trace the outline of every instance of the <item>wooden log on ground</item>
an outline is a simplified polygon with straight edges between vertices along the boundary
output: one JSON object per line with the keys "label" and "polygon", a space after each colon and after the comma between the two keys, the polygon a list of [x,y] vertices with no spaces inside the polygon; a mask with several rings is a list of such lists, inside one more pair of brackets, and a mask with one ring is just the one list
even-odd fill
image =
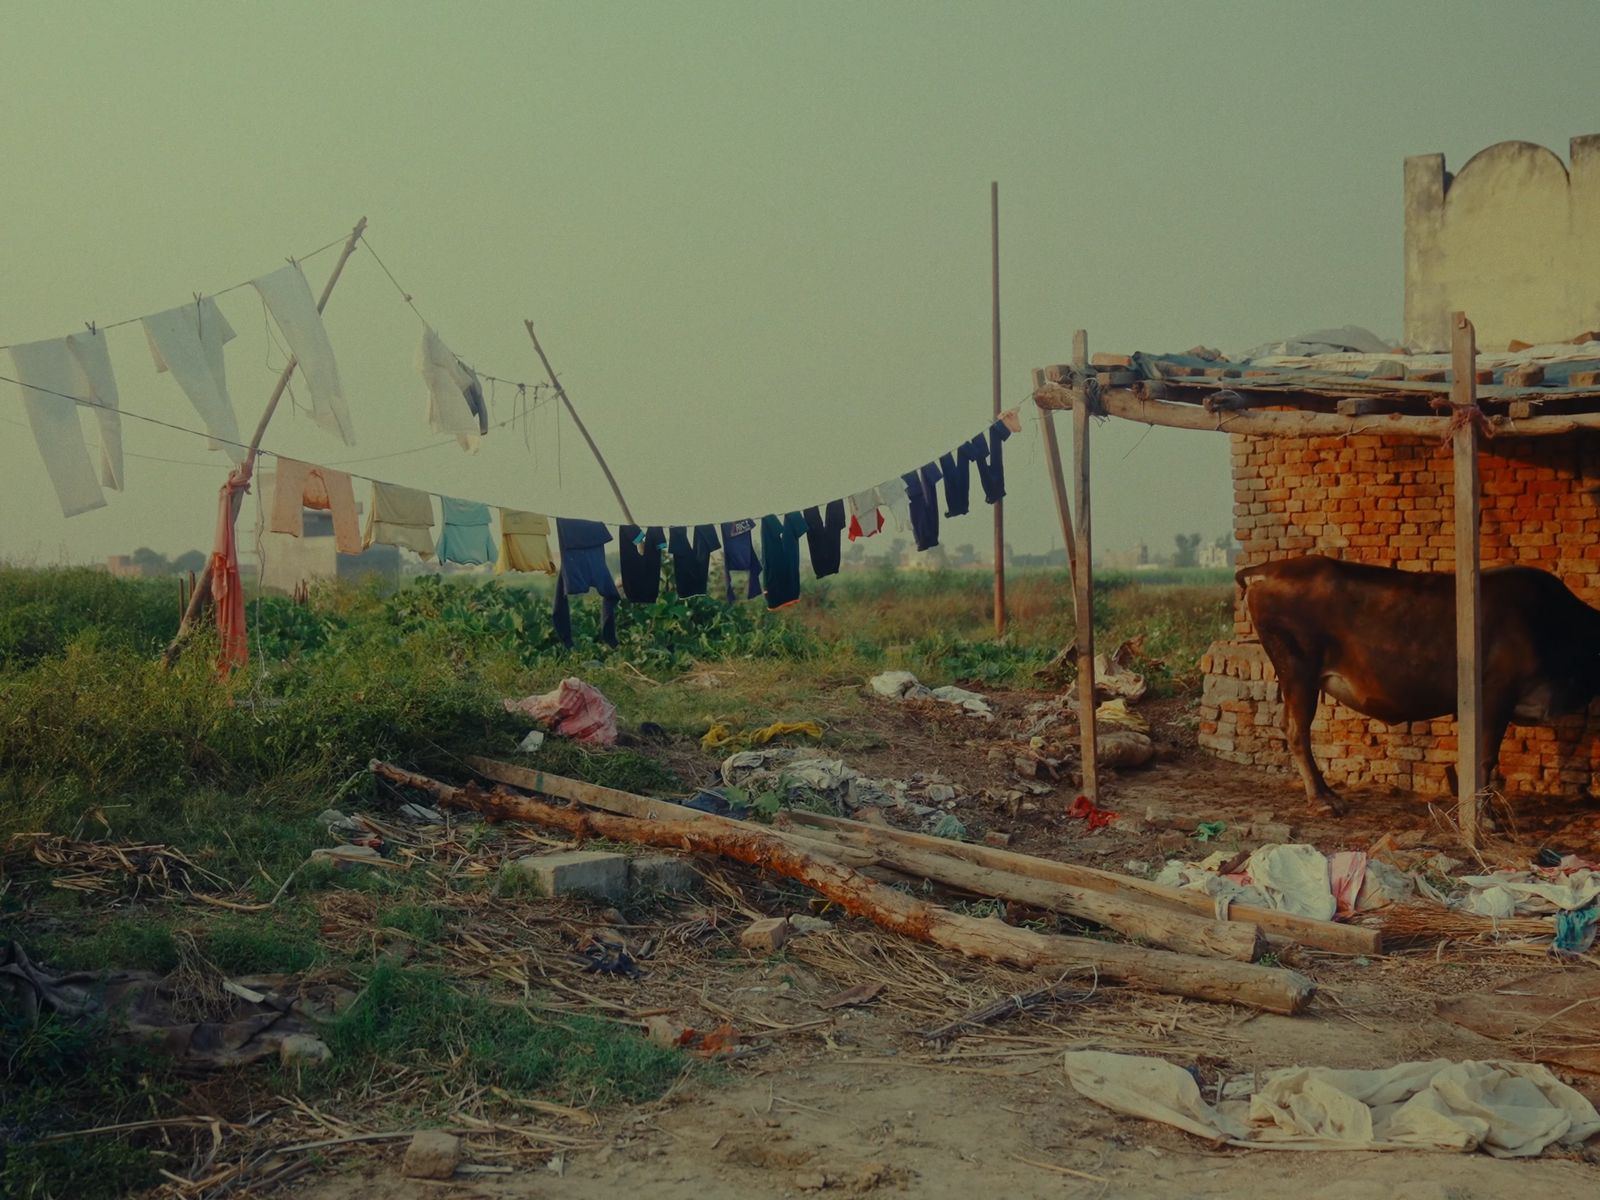
{"label": "wooden log on ground", "polygon": [[476,811],[492,819],[513,819],[560,829],[577,836],[596,836],[723,856],[782,875],[810,887],[851,914],[863,916],[887,930],[966,955],[1050,974],[1086,973],[1159,991],[1293,1015],[1304,1007],[1316,990],[1312,980],[1288,970],[1049,934],[953,913],[872,881],[835,861],[758,828],[724,829],[690,819],[652,820],[552,805],[502,789],[458,788],[375,760],[368,765],[379,778],[423,792],[439,804]]}
{"label": "wooden log on ground", "polygon": [[[1259,926],[1243,921],[1226,922],[1205,918],[1162,904],[977,863],[952,855],[946,848],[960,844],[934,838],[935,846],[909,845],[872,826],[831,829],[790,825],[792,813],[781,814],[773,833],[791,840],[797,835],[827,849],[829,856],[858,867],[874,863],[978,895],[1003,899],[1084,919],[1153,945],[1183,953],[1255,962],[1268,948]],[[479,773],[497,782],[637,818],[710,822],[725,828],[750,828],[746,824],[659,800],[471,755],[466,761]]]}
{"label": "wooden log on ground", "polygon": [[[803,826],[837,830],[867,830],[920,848],[933,849],[994,869],[1087,888],[1198,913],[1213,914],[1216,906],[1212,898],[1203,893],[1168,887],[1145,880],[1075,864],[1063,863],[1002,849],[953,841],[899,829],[871,826],[844,818],[797,811],[787,812],[787,819]],[[1229,920],[1252,922],[1265,932],[1289,937],[1307,947],[1354,955],[1381,955],[1382,941],[1379,930],[1319,920],[1257,906],[1235,903],[1228,908]]]}
{"label": "wooden log on ground", "polygon": [[[857,835],[855,845],[881,843],[888,840],[965,860],[995,870],[1115,895],[1122,898],[1212,917],[1216,902],[1202,893],[1168,887],[1121,874],[953,840],[821,814],[792,810],[785,812],[784,820],[809,830],[827,830]],[[686,811],[679,805],[470,755],[466,761],[487,778],[620,813],[656,819],[675,819]],[[1290,938],[1307,947],[1345,954],[1374,956],[1383,954],[1381,933],[1375,929],[1329,922],[1250,905],[1234,904],[1228,909],[1229,922],[1248,922],[1273,935]]]}

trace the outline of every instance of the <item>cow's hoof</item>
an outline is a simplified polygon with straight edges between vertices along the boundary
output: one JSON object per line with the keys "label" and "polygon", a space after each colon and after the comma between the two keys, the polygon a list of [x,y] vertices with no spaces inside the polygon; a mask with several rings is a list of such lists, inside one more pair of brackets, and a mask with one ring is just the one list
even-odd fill
{"label": "cow's hoof", "polygon": [[1344,814],[1346,806],[1340,797],[1332,791],[1327,791],[1311,797],[1309,802],[1312,812],[1319,815],[1340,816]]}

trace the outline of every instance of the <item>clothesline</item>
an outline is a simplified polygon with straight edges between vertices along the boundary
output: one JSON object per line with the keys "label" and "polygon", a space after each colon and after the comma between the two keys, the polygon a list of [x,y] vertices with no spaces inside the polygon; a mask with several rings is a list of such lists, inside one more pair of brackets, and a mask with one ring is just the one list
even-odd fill
{"label": "clothesline", "polygon": [[[360,237],[361,244],[372,256],[401,297],[403,301],[426,327],[433,328],[433,324],[425,318],[414,302],[413,294],[403,287],[378,254],[363,231]],[[493,382],[506,384],[524,391],[529,388],[537,389],[547,386],[502,378],[479,371],[480,378]]]}
{"label": "clothesline", "polygon": [[[86,327],[92,330],[104,331],[136,323],[144,319],[142,315],[110,323],[86,322]],[[287,261],[303,263],[346,240],[348,233],[340,236],[310,252]],[[195,293],[197,298],[204,296],[216,297],[250,286],[253,280],[247,280],[225,287],[214,292],[202,293]],[[0,350],[10,350],[15,344],[0,344]]]}
{"label": "clothesline", "polygon": [[[416,307],[412,295],[403,288],[374,249],[363,233],[360,239],[361,245],[369,252],[405,302],[425,325],[429,324]],[[480,378],[496,383],[514,387],[524,392],[531,390],[536,393],[548,386],[479,372]],[[304,263],[345,241],[349,234],[341,235],[305,254],[285,260],[294,263]],[[92,331],[103,332],[144,321],[144,316],[136,316],[109,323],[86,322],[85,326]],[[249,279],[211,292],[195,293],[196,300],[207,297],[214,298],[251,286],[256,280]],[[9,350],[20,343],[0,343],[0,351]]]}
{"label": "clothesline", "polygon": [[[0,381],[72,401],[89,408],[108,409],[124,416],[176,432],[248,449],[247,443],[231,439],[219,438],[207,431],[195,429],[119,407],[113,409],[94,400],[24,382],[10,376],[0,375]],[[426,445],[364,459],[332,461],[312,465],[342,469],[341,463],[351,463],[389,458],[455,444],[453,440],[443,440]],[[492,425],[490,429],[506,427],[525,417],[530,417],[537,407],[554,402],[555,396],[547,395],[540,399],[527,412]],[[407,487],[411,486],[353,471],[341,471],[355,480],[393,487]],[[641,522],[641,527],[679,525],[691,527],[698,524],[721,524],[721,521],[699,522]],[[475,498],[473,503],[481,503],[504,510],[527,511],[517,506],[500,504]],[[294,457],[262,446],[258,451],[260,455],[283,459]],[[584,520],[588,519],[551,513],[545,513],[553,520]],[[207,465],[178,460],[158,460],[189,465]],[[413,489],[428,491],[430,495],[444,496],[448,493],[422,489]],[[603,524],[621,526],[616,522],[599,522]],[[557,407],[558,420],[561,409]]]}

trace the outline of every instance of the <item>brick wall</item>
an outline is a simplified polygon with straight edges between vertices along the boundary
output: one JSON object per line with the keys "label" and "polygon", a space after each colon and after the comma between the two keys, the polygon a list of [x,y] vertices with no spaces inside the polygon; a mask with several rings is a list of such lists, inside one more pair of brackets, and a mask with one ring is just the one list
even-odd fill
{"label": "brick wall", "polygon": [[[1231,437],[1235,535],[1242,547],[1239,566],[1309,553],[1418,570],[1453,570],[1452,462],[1449,448],[1427,439],[1381,439],[1375,436],[1299,439],[1235,435]],[[1558,575],[1580,598],[1600,608],[1600,435],[1580,434],[1564,437],[1494,441],[1482,459],[1482,565],[1535,565]],[[1445,768],[1454,763],[1456,744],[1453,718],[1393,727],[1366,718],[1324,697],[1311,731],[1314,751],[1331,785],[1386,785],[1426,794],[1448,791]],[[1201,746],[1230,761],[1287,769],[1281,702],[1272,669],[1254,636],[1239,596],[1235,599],[1235,640],[1214,644],[1205,658],[1199,741]],[[1510,792],[1572,793],[1587,787],[1600,791],[1600,718],[1577,718],[1553,728],[1511,726],[1500,758]]]}

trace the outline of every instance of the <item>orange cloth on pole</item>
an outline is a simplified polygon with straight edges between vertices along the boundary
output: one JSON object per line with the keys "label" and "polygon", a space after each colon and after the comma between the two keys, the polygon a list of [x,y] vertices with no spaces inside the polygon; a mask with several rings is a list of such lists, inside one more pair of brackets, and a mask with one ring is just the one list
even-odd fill
{"label": "orange cloth on pole", "polygon": [[220,642],[217,673],[225,679],[235,667],[243,667],[247,661],[248,647],[244,598],[240,577],[233,505],[234,494],[248,490],[252,470],[248,464],[241,464],[232,471],[220,491],[218,521],[211,559],[211,584]]}
{"label": "orange cloth on pole", "polygon": [[351,479],[348,474],[306,462],[280,457],[276,471],[269,529],[273,532],[301,536],[303,529],[302,507],[327,511],[331,513],[336,550],[341,554],[356,555],[362,553],[361,536]]}

